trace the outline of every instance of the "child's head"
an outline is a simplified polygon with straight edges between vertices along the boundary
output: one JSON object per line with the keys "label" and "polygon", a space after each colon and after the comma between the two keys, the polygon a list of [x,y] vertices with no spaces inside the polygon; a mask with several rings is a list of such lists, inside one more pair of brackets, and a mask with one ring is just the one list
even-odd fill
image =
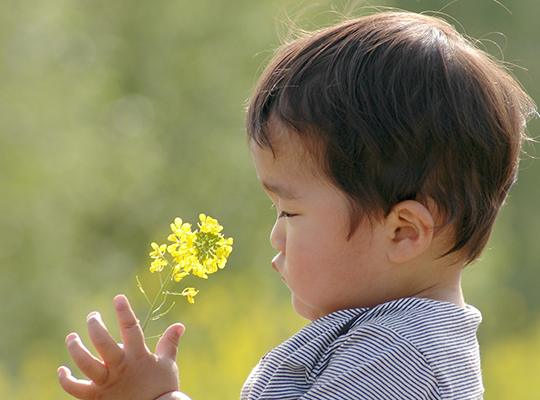
{"label": "child's head", "polygon": [[377,14],[346,22],[300,38],[281,47],[265,70],[256,88],[248,109],[247,128],[250,141],[265,149],[273,150],[273,130],[269,128],[273,121],[286,127],[300,142],[324,177],[346,194],[349,206],[351,235],[365,217],[374,221],[386,217],[396,204],[408,200],[420,202],[434,212],[441,224],[452,228],[453,245],[448,253],[460,254],[465,263],[475,260],[485,246],[498,211],[515,179],[526,120],[534,111],[533,103],[511,76],[495,61],[462,37],[452,26],[434,17],[398,12]]}

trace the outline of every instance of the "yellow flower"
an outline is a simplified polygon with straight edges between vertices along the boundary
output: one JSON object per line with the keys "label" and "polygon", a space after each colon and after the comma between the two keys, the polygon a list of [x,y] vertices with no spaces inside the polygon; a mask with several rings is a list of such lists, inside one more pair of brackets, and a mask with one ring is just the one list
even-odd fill
{"label": "yellow flower", "polygon": [[[222,239],[219,244],[220,245],[218,249],[216,251],[216,256],[226,262],[226,260],[232,251],[233,238],[227,238],[226,240]],[[219,267],[222,268],[224,267]]]}
{"label": "yellow flower", "polygon": [[194,302],[194,296],[196,296],[197,295],[199,291],[192,287],[188,287],[184,289],[181,294],[184,296],[187,296],[189,302],[193,304]]}
{"label": "yellow flower", "polygon": [[[199,291],[192,287],[187,287],[180,293],[166,291],[167,285],[172,281],[178,282],[190,274],[206,279],[211,274],[225,267],[228,258],[232,251],[233,239],[224,237],[221,232],[223,228],[216,219],[200,213],[197,231],[192,231],[192,224],[184,223],[182,219],[177,217],[170,226],[172,233],[168,237],[169,245],[165,244],[159,245],[155,242],[151,243],[152,250],[149,254],[152,259],[150,272],[161,272],[166,265],[171,268],[164,280],[160,276],[161,288],[153,302],[147,297],[139,281],[139,288],[146,298],[150,305],[150,309],[142,326],[144,331],[149,321],[157,319],[166,314],[168,311],[155,316],[165,302],[169,294],[185,296],[190,303],[194,303],[194,298]],[[170,257],[175,262],[169,261]]]}
{"label": "yellow flower", "polygon": [[232,250],[232,246],[233,242],[232,238],[225,239],[221,233],[223,228],[216,219],[209,217],[204,214],[200,214],[199,232],[193,233],[193,241],[192,246],[188,248],[191,257],[185,257],[188,262],[193,263],[192,272],[193,274],[202,278],[207,279],[209,274],[215,273],[219,269],[224,268],[228,257]]}
{"label": "yellow flower", "polygon": [[193,237],[195,233],[191,231],[191,224],[183,223],[182,218],[176,218],[173,224],[171,224],[171,229],[173,232],[173,234],[169,235],[168,240],[174,243],[167,247],[167,251],[171,254],[175,262],[179,264],[184,260],[186,255],[189,254],[189,249],[193,243]]}
{"label": "yellow flower", "polygon": [[165,244],[161,245],[161,246],[154,242],[152,242],[151,245],[151,247],[155,250],[151,252],[150,251],[149,256],[152,258],[164,257],[165,251],[167,247]]}
{"label": "yellow flower", "polygon": [[150,270],[153,274],[153,272],[158,272],[162,271],[164,267],[169,264],[164,257],[167,246],[166,244],[160,245],[154,242],[150,244],[154,250],[148,254],[153,260],[151,264]]}
{"label": "yellow flower", "polygon": [[[223,228],[217,220],[204,214],[199,214],[200,223],[198,223],[199,231],[191,232],[191,225],[183,222],[181,218],[177,217],[171,225],[172,234],[167,239],[173,243],[165,249],[173,258],[176,264],[172,276],[174,280],[178,281],[190,273],[207,280],[209,274],[215,273],[217,270],[225,267],[228,257],[232,251],[233,238],[229,238],[225,239],[221,233]],[[160,248],[160,254],[165,252],[162,245]]]}
{"label": "yellow flower", "polygon": [[162,271],[165,266],[169,264],[168,263],[165,259],[160,258],[156,258],[151,264],[150,270],[153,274],[153,272],[158,272]]}
{"label": "yellow flower", "polygon": [[186,276],[190,274],[181,269],[176,269],[175,267],[175,271],[173,273],[173,279],[177,282],[178,282],[184,278]]}
{"label": "yellow flower", "polygon": [[[182,219],[178,217],[177,217],[171,225],[171,229],[174,235],[181,239],[187,234],[191,233],[191,224],[187,223],[183,223]],[[171,240],[170,237],[169,235],[169,240]]]}
{"label": "yellow flower", "polygon": [[199,216],[201,223],[198,224],[199,227],[201,232],[204,232],[216,234],[220,233],[223,229],[223,226],[219,225],[218,221],[217,220],[205,215],[201,213]]}

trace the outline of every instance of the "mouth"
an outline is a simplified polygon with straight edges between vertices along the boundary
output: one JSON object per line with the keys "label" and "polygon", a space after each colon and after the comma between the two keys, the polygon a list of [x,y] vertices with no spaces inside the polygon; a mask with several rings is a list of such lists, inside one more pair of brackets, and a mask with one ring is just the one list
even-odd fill
{"label": "mouth", "polygon": [[274,270],[279,273],[281,273],[280,272],[277,266],[278,262],[278,259],[282,253],[278,253],[272,260],[271,265]]}
{"label": "mouth", "polygon": [[283,275],[280,271],[277,265],[277,263],[276,261],[279,256],[278,254],[272,261],[271,265],[274,270],[280,274],[282,280],[286,283],[286,281]]}
{"label": "mouth", "polygon": [[275,263],[276,262],[272,262],[271,264],[273,269],[277,272],[279,272],[279,271]]}

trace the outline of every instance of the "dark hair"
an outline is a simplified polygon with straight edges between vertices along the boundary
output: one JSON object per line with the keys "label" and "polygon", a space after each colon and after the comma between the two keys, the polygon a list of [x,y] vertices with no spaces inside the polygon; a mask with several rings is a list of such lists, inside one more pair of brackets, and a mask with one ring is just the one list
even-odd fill
{"label": "dark hair", "polygon": [[268,128],[269,117],[275,118],[298,135],[331,181],[346,194],[350,202],[352,235],[364,216],[379,218],[387,216],[394,205],[404,200],[433,201],[446,225],[452,224],[454,234],[454,246],[447,254],[461,250],[467,264],[479,257],[489,237],[496,216],[516,176],[526,120],[535,113],[534,104],[503,66],[465,39],[450,25],[439,18],[403,12],[385,12],[349,21],[304,36],[282,46],[264,71],[250,102],[247,115],[248,138],[264,148],[272,149],[271,133]]}

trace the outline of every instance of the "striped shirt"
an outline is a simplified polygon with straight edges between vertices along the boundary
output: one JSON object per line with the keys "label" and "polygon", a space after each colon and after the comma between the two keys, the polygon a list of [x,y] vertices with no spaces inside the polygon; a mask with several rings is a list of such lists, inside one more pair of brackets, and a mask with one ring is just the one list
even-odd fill
{"label": "striped shirt", "polygon": [[450,303],[418,298],[403,298],[370,308],[341,310],[314,321],[276,348],[267,353],[251,373],[242,390],[241,400],[286,399],[318,400],[371,399],[482,399],[483,391],[481,376],[479,350],[476,333],[481,317],[480,312],[471,306],[462,308]]}

